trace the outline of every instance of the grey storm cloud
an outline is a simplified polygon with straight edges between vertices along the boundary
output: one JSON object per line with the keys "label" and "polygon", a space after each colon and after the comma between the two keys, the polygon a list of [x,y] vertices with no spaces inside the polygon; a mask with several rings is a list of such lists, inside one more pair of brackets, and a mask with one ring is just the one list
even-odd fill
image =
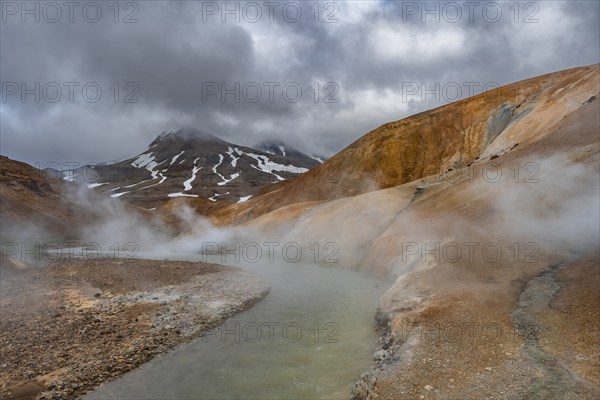
{"label": "grey storm cloud", "polygon": [[[0,26],[1,124],[1,154],[32,163],[109,161],[136,155],[160,132],[190,125],[241,145],[252,145],[264,139],[278,138],[306,152],[331,155],[378,125],[456,100],[439,91],[438,96],[417,93],[407,96],[407,87],[442,88],[452,83],[462,88],[461,98],[472,94],[464,83],[503,84],[566,68],[600,62],[600,8],[596,1],[558,1],[509,3],[479,2],[471,16],[466,2],[338,1],[310,2],[172,2],[136,1],[119,3],[118,15],[113,2],[77,2],[71,16],[64,2],[2,2],[2,22]],[[220,89],[230,90],[223,100]],[[103,13],[93,22],[98,8]]]}

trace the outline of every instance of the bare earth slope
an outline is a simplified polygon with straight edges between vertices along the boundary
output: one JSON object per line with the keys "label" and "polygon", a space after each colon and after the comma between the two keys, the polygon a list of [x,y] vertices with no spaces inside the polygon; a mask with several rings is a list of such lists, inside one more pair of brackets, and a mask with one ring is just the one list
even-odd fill
{"label": "bare earth slope", "polygon": [[[356,384],[354,399],[600,399],[599,363],[600,326],[597,321],[600,307],[600,181],[600,72],[597,64],[528,80],[544,87],[522,103],[486,102],[479,96],[391,124],[370,133],[314,171],[343,163],[340,174],[376,183],[365,190],[393,186],[346,198],[352,185],[341,180],[338,189],[327,191],[325,184],[305,185],[308,173],[280,188],[218,217],[238,221],[253,216],[244,207],[255,206],[254,215],[262,215],[243,224],[254,234],[284,242],[293,241],[304,247],[333,240],[339,247],[337,265],[388,277],[395,283],[381,299],[377,320],[382,328],[381,351],[376,352],[377,367]],[[511,109],[512,121],[490,137],[490,123],[506,103]],[[399,167],[407,157],[411,163],[417,155],[429,161],[406,176]],[[407,156],[403,145],[416,150]],[[295,196],[304,188],[307,194]]]}
{"label": "bare earth slope", "polygon": [[8,227],[18,224],[25,220],[30,219],[32,223],[39,224],[39,228],[61,233],[66,232],[68,225],[78,217],[76,208],[73,204],[69,204],[62,201],[61,193],[64,189],[65,183],[58,179],[54,179],[48,176],[44,172],[24,163],[12,160],[0,155],[0,189],[1,211],[0,216],[3,234],[14,233],[9,231]]}
{"label": "bare earth slope", "polygon": [[[95,196],[93,192],[80,188],[76,184],[56,178],[28,164],[10,159],[0,155],[0,232],[3,242],[24,239],[29,242],[37,240],[54,240],[65,237],[76,238],[83,228],[99,223],[106,218],[106,207],[100,207],[103,197]],[[151,220],[154,216],[146,210],[133,205],[119,203],[124,212],[137,217],[141,220]],[[110,199],[117,203],[117,199]]]}
{"label": "bare earth slope", "polygon": [[238,223],[251,219],[281,207],[299,202],[330,200],[395,186],[427,176],[465,167],[480,157],[503,153],[516,143],[530,142],[544,134],[544,130],[578,108],[584,102],[598,92],[598,64],[553,73],[509,85],[454,103],[450,104],[397,121],[388,123],[368,133],[322,164],[291,181],[278,184],[267,193],[240,204],[235,204],[215,211],[210,214],[216,224]]}

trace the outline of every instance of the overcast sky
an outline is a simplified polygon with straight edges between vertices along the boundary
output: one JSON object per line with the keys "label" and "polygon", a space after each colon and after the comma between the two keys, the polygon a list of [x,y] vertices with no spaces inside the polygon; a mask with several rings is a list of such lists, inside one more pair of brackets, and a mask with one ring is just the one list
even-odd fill
{"label": "overcast sky", "polygon": [[519,2],[469,3],[379,1],[285,2],[167,2],[145,1],[123,2],[116,9],[114,1],[65,5],[63,1],[52,3],[2,1],[0,72],[2,84],[1,123],[1,154],[31,163],[94,162],[122,159],[141,153],[159,132],[192,126],[238,144],[251,145],[263,139],[277,138],[308,153],[332,155],[376,126],[471,95],[474,90],[515,81],[553,71],[600,62],[600,10],[597,1],[569,1]]}

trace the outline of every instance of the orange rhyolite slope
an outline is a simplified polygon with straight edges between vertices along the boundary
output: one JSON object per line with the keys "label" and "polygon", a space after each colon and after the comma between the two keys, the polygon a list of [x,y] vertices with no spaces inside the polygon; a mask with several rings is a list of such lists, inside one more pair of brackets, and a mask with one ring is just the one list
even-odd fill
{"label": "orange rhyolite slope", "polygon": [[[330,200],[395,186],[431,175],[466,166],[479,158],[501,153],[515,144],[534,140],[544,133],[542,128],[550,126],[578,108],[582,102],[598,92],[599,64],[556,72],[515,83],[463,100],[383,125],[368,133],[322,164],[293,180],[274,185],[265,189],[262,195],[240,204],[236,204],[213,211],[210,215],[216,224],[238,223],[246,221],[281,207],[297,203]],[[490,146],[496,137],[507,130],[514,132]],[[506,141],[513,136],[515,141]]]}

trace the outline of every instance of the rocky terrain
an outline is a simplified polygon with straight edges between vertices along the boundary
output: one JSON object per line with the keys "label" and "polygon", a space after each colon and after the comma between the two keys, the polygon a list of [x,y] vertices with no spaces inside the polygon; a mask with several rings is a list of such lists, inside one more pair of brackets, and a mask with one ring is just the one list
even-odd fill
{"label": "rocky terrain", "polygon": [[18,276],[4,279],[0,282],[0,397],[10,399],[56,399],[77,398],[101,383],[114,379],[165,351],[199,336],[222,323],[226,318],[250,307],[268,293],[268,285],[257,277],[235,268],[200,263],[122,259],[70,259],[58,260],[42,268],[30,268]]}

